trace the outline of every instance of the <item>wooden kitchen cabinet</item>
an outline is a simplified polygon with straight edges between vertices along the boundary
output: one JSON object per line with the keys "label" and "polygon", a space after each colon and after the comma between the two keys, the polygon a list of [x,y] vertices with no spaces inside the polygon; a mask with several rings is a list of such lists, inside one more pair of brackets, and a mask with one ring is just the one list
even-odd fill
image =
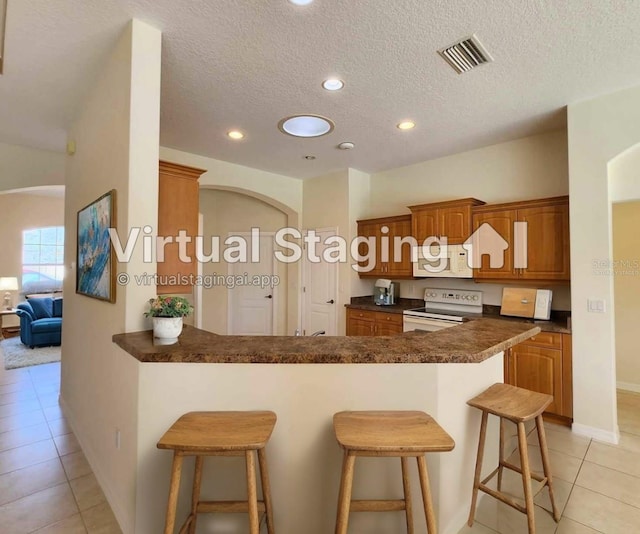
{"label": "wooden kitchen cabinet", "polygon": [[504,379],[506,383],[553,396],[553,401],[545,413],[548,417],[560,423],[569,424],[572,420],[573,414],[572,373],[572,352],[571,335],[548,332],[543,332],[515,346],[505,352]]}
{"label": "wooden kitchen cabinet", "polygon": [[[495,280],[521,280],[570,281],[569,228],[569,202],[567,196],[496,205],[487,205],[474,208],[473,219],[473,228],[474,232],[487,222],[506,242],[508,247],[505,251],[503,266],[491,268],[488,253],[481,258],[479,269],[474,269],[474,279]],[[474,254],[493,248],[487,241],[483,246],[485,234],[480,233]],[[527,223],[527,233],[525,238],[515,235],[515,222]],[[525,261],[522,257],[526,250],[526,267],[518,267]],[[488,233],[486,239],[493,239],[492,234]]]}
{"label": "wooden kitchen cabinet", "polygon": [[447,237],[449,244],[463,244],[472,233],[472,207],[483,205],[482,201],[472,198],[410,206],[412,225],[412,234],[421,245],[429,237]]}
{"label": "wooden kitchen cabinet", "polygon": [[[198,235],[199,190],[198,179],[206,170],[193,168],[164,161],[160,161],[159,165],[158,208],[158,237],[168,236],[177,237],[180,230],[184,230],[188,236],[194,238]],[[192,292],[192,284],[186,283],[184,277],[196,276],[197,270],[197,264],[195,258],[195,244],[192,240],[186,247],[188,257],[193,260],[189,263],[180,261],[178,243],[172,243],[164,245],[164,261],[158,261],[157,272],[159,280],[163,284],[157,286],[157,294],[183,294]]]}
{"label": "wooden kitchen cabinet", "polygon": [[347,311],[347,326],[346,331],[348,336],[388,336],[402,333],[403,329],[403,319],[402,314],[381,312],[348,308]]}
{"label": "wooden kitchen cabinet", "polygon": [[[412,276],[411,249],[409,244],[401,244],[400,259],[399,263],[394,261],[395,253],[395,237],[405,238],[411,236],[411,215],[398,216],[357,221],[358,227],[358,236],[374,237],[376,245],[376,255],[374,268],[367,272],[361,272],[360,277],[406,278]],[[388,242],[388,258],[383,255],[383,243]],[[362,244],[359,248],[361,255],[366,252],[366,246]],[[360,262],[361,267],[367,262]]]}

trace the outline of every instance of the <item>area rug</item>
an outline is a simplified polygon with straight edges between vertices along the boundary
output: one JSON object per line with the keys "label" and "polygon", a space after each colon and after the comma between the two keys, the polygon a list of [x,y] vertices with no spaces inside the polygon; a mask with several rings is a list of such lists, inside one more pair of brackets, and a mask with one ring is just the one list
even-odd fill
{"label": "area rug", "polygon": [[5,369],[13,369],[61,361],[61,346],[41,347],[37,347],[32,349],[22,344],[19,337],[13,337],[0,341],[0,355],[3,356]]}

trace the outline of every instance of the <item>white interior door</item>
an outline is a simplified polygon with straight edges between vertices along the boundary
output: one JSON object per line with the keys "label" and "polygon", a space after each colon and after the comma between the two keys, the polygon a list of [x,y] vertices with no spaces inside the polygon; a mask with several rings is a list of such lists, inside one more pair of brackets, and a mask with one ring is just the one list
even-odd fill
{"label": "white interior door", "polygon": [[[277,295],[274,288],[248,284],[240,284],[228,288],[228,333],[234,335],[274,335],[277,300]],[[251,280],[253,276],[275,275],[274,238],[273,234],[260,234],[260,263],[230,263],[228,272],[238,280]],[[240,233],[235,233],[231,235],[242,235],[250,243],[250,234]]]}
{"label": "white interior door", "polygon": [[[325,335],[337,335],[338,278],[338,263],[333,263],[322,261],[316,263],[309,261],[307,253],[304,257],[303,280],[303,330],[305,335],[310,335],[315,332],[325,331]],[[316,247],[317,255],[322,259],[322,254],[326,246],[322,244],[328,237],[336,235],[336,229],[315,230],[321,241]]]}

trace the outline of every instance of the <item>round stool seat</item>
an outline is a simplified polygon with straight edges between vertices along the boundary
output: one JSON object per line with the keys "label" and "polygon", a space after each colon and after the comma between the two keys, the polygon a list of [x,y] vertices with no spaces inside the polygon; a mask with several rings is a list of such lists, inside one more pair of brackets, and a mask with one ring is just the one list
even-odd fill
{"label": "round stool seat", "polygon": [[452,450],[455,445],[454,441],[431,416],[423,412],[417,411],[349,411],[336,413],[334,417],[334,424],[336,439],[342,448],[354,451],[369,451],[397,453],[402,452],[413,453],[440,452]]}
{"label": "round stool seat", "polygon": [[220,412],[213,411],[209,412],[191,412],[183,415],[171,426],[158,442],[157,447],[161,449],[169,449],[203,453],[209,452],[257,450],[265,447],[273,431],[276,421],[276,414],[270,411],[230,411]]}

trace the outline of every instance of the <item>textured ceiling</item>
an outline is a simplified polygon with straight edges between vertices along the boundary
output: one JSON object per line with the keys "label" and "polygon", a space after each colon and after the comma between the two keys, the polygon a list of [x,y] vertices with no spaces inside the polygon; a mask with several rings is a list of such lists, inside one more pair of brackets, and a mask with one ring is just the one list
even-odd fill
{"label": "textured ceiling", "polygon": [[[163,30],[161,145],[300,178],[316,176],[348,165],[372,173],[564,126],[566,104],[640,83],[640,56],[637,52],[640,5],[639,0],[435,0],[319,0],[303,8],[282,0],[9,0],[4,76],[0,76],[0,141],[57,150],[63,150],[66,130],[102,62],[129,19],[135,17]],[[457,75],[435,51],[475,32],[496,61],[466,74]],[[294,139],[277,131],[278,120],[295,113],[312,113],[331,117],[337,126],[332,134],[318,139]],[[321,89],[321,81],[333,74],[347,83],[340,93],[329,93]],[[419,126],[413,131],[401,132],[394,127],[403,118],[413,118]],[[247,136],[242,142],[230,142],[224,134],[230,128],[241,128]],[[354,141],[356,149],[345,152],[334,148],[342,141]],[[318,157],[313,162],[302,159],[307,153]]]}

